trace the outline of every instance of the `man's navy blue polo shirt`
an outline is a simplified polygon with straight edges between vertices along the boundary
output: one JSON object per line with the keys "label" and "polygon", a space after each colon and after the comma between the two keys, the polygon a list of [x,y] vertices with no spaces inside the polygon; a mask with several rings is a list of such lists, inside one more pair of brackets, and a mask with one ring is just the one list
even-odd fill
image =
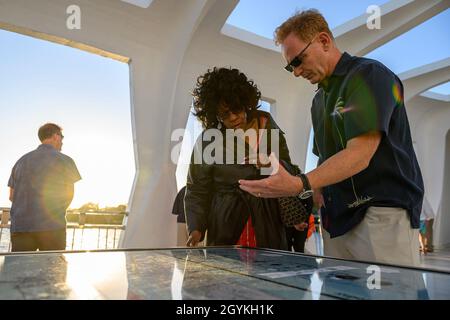
{"label": "man's navy blue polo shirt", "polygon": [[323,188],[325,206],[321,210],[323,225],[332,238],[343,235],[362,221],[369,206],[388,207],[398,207],[406,209],[409,215],[412,228],[419,228],[419,221],[424,191],[423,180],[413,147],[409,125],[403,98],[403,86],[399,78],[385,66],[378,61],[357,57],[344,53],[326,84],[321,84],[314,98],[311,110],[314,133],[314,145],[313,152],[318,156],[320,164],[345,148],[348,141],[360,135],[374,131],[382,132],[381,142],[367,168],[361,172],[339,183]]}
{"label": "man's navy blue polo shirt", "polygon": [[67,227],[65,217],[66,211],[72,200],[72,195],[68,190],[73,187],[73,184],[81,178],[73,159],[63,154],[50,145],[46,144],[41,144],[37,149],[22,156],[13,167],[11,175],[9,179],[8,186],[14,189],[13,200],[11,211],[11,232],[33,232],[57,230]]}

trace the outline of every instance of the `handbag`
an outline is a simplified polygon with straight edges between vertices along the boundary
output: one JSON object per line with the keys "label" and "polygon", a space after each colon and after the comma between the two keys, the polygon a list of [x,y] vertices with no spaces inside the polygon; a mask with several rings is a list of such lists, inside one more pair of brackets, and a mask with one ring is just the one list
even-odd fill
{"label": "handbag", "polygon": [[312,201],[312,197],[307,199],[303,200],[296,196],[290,197],[282,197],[278,198],[278,203],[279,203],[281,219],[284,225],[290,227],[304,222],[308,222],[310,214],[311,214],[313,205]]}

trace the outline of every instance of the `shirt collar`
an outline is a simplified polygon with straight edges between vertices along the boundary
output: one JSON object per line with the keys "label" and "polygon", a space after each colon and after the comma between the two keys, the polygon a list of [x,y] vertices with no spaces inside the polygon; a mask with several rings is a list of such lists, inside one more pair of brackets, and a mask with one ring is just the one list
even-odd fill
{"label": "shirt collar", "polygon": [[38,149],[54,149],[56,150],[53,146],[49,144],[43,144],[45,143],[41,144],[38,146]]}
{"label": "shirt collar", "polygon": [[342,76],[347,74],[350,64],[351,59],[352,61],[352,56],[351,56],[346,52],[344,52],[338,62],[331,76]]}
{"label": "shirt collar", "polygon": [[326,87],[321,83],[319,83],[317,90],[321,88],[323,88],[326,92],[328,88],[331,80],[334,78],[346,75],[350,66],[350,63],[353,57],[346,52],[344,52],[341,56],[333,71],[333,72],[329,78],[328,76],[328,86]]}

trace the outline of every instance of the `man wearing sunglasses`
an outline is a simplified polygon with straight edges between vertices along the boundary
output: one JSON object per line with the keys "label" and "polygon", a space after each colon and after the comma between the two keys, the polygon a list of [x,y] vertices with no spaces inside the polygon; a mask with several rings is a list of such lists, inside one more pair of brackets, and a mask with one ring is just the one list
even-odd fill
{"label": "man wearing sunglasses", "polygon": [[19,159],[14,166],[9,180],[11,207],[11,243],[13,252],[24,251],[31,251],[66,250],[66,211],[72,201],[74,193],[74,183],[81,179],[80,175],[73,159],[61,153],[63,136],[61,127],[51,122],[39,127],[38,136],[41,142],[37,149],[26,154]]}
{"label": "man wearing sunglasses", "polygon": [[[301,77],[318,86],[311,110],[314,133],[314,144],[313,151],[319,158],[317,169],[299,177],[289,175],[283,167],[274,165],[278,170],[269,178],[256,181],[240,181],[242,189],[260,197],[307,196],[313,193],[315,202],[321,209],[325,255],[343,258],[417,266],[419,262],[418,228],[424,190],[421,173],[414,151],[403,98],[403,87],[399,77],[378,61],[352,56],[339,50],[323,16],[317,10],[309,10],[295,14],[275,30],[277,44],[281,45],[284,58],[287,63],[285,69],[296,77]],[[273,163],[278,160],[272,157]]]}

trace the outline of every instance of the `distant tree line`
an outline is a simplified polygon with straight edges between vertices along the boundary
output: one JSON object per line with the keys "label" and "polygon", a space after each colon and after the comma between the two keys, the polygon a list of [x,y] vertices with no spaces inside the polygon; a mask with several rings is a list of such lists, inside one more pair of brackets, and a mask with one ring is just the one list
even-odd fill
{"label": "distant tree line", "polygon": [[84,204],[80,207],[71,209],[72,211],[89,212],[100,212],[98,213],[105,212],[113,212],[122,213],[126,212],[127,206],[123,204],[113,207],[105,206],[107,207],[101,208],[100,208],[98,204],[93,202],[89,202],[85,204]]}

